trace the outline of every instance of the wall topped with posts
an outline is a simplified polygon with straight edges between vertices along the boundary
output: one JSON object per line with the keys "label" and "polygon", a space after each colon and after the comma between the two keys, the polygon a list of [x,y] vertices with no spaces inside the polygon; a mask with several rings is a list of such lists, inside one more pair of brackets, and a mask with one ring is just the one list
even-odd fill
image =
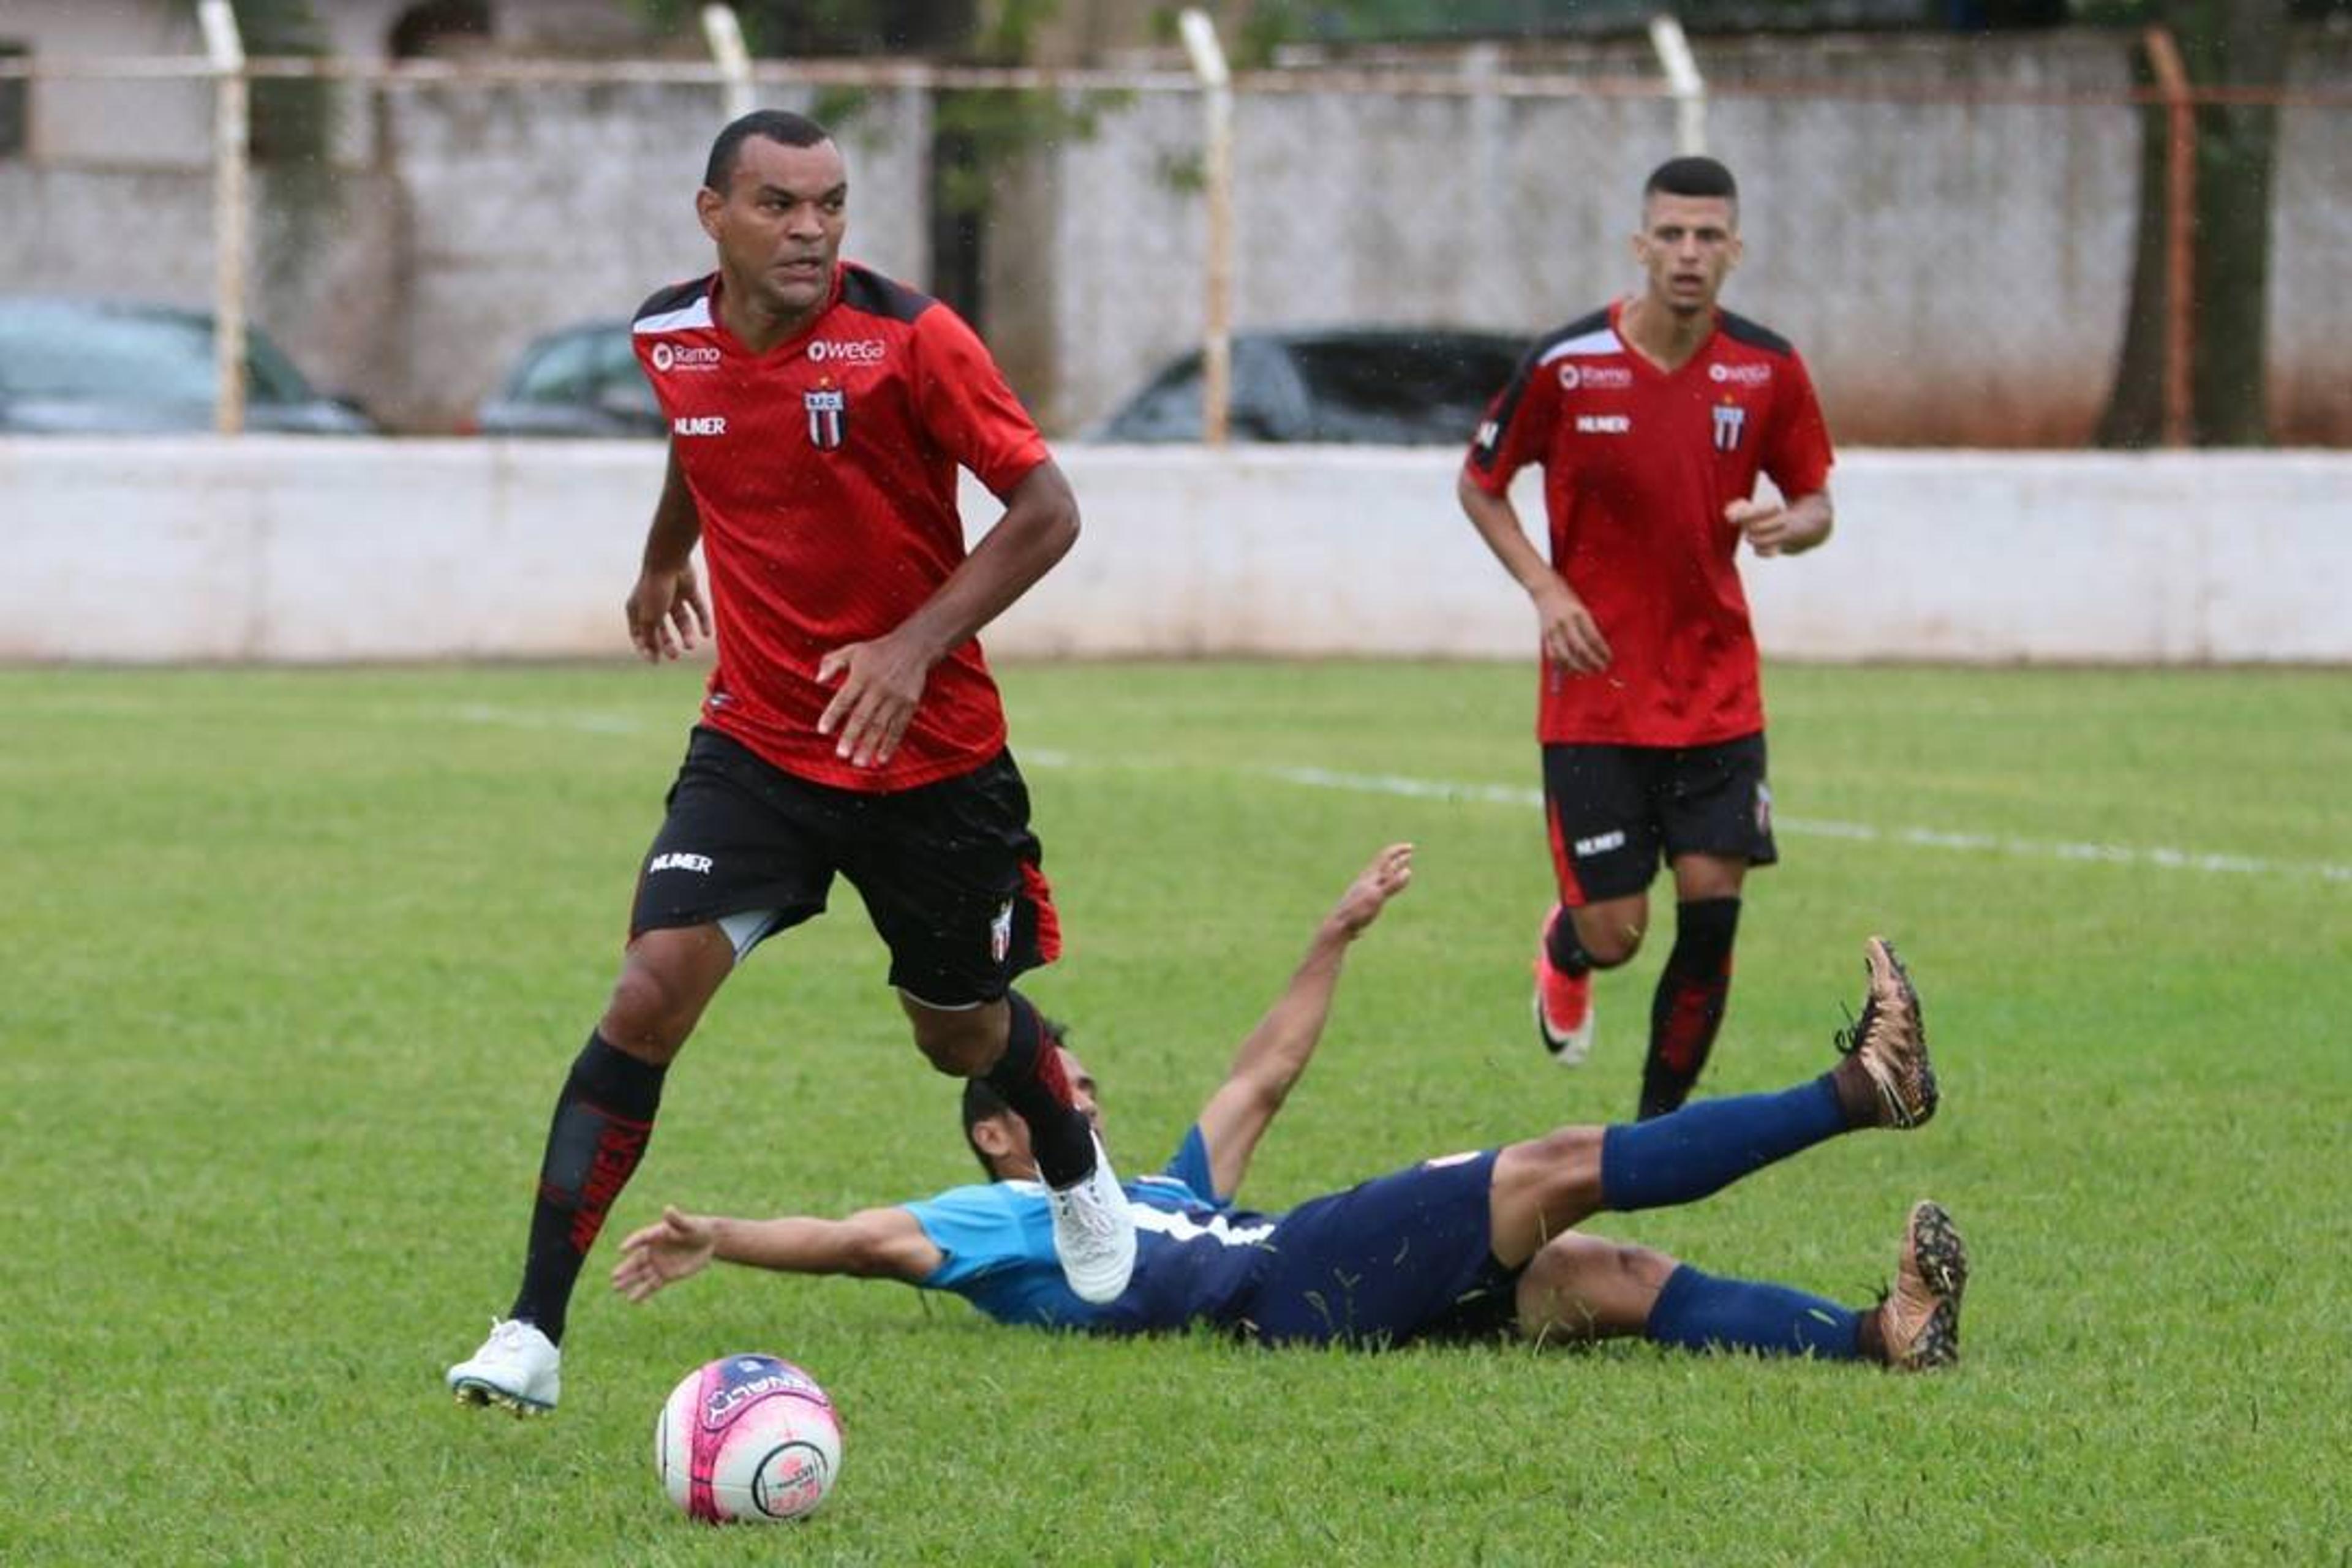
{"label": "wall topped with posts", "polygon": [[[247,436],[232,439],[0,438],[0,494],[14,569],[0,579],[0,661],[352,661],[625,656],[620,613],[662,471],[659,443],[324,440]],[[1846,453],[1834,478],[1841,523],[1830,545],[1804,558],[1744,563],[1760,634],[1770,655],[1820,660],[2352,663],[2352,539],[2341,501],[2352,489],[2352,454],[2308,452],[2127,456],[1863,450]],[[1085,509],[1078,549],[984,637],[997,658],[1349,655],[1528,658],[1535,641],[1528,608],[1456,510],[1453,452],[1318,448],[1128,448],[1071,445],[1060,452]],[[991,498],[971,489],[964,510],[976,535],[993,520]],[[1538,497],[1522,490],[1522,515],[1540,517]]]}

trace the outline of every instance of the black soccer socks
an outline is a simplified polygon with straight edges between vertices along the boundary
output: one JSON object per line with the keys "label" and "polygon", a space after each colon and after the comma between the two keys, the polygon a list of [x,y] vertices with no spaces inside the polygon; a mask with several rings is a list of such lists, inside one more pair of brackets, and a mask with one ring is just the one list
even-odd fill
{"label": "black soccer socks", "polygon": [[585,1258],[601,1231],[612,1204],[627,1183],[646,1152],[667,1068],[644,1062],[609,1045],[599,1033],[592,1032],[563,1085],[550,1127],[532,1218],[523,1281],[509,1317],[531,1322],[552,1342],[561,1344],[570,1299]]}

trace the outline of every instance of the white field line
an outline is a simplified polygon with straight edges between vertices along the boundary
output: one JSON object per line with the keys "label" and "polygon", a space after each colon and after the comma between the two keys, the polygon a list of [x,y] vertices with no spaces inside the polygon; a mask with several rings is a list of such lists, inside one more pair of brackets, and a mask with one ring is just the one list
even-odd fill
{"label": "white field line", "polygon": [[[1774,816],[1776,833],[1966,851],[1988,851],[2027,858],[2155,868],[2214,874],[2302,876],[2352,883],[2352,865],[2267,859],[2252,857],[2174,848],[2026,838],[2009,836],[1913,826],[1885,829],[1864,824]],[[1456,783],[1391,775],[1346,773],[1314,768],[1278,767],[1255,770],[1263,776],[1303,786],[1408,797],[1541,807],[1541,792],[1529,787]]]}
{"label": "white field line", "polygon": [[[2312,877],[2333,882],[2352,883],[2352,865],[2286,860],[2177,848],[2042,839],[1918,826],[1883,828],[1866,824],[1775,816],[1774,831],[1795,837],[1830,838],[2075,862],[2147,867],[2207,874]],[[1258,776],[1305,787],[1408,798],[1541,808],[1541,793],[1530,787],[1418,778],[1402,775],[1349,773],[1318,768],[1276,766],[1241,770]],[[557,729],[610,734],[636,733],[645,727],[635,720],[611,713],[509,709],[473,703],[446,711],[459,721],[541,730]],[[1087,768],[1087,759],[1052,749],[1017,749],[1024,764],[1047,769]]]}

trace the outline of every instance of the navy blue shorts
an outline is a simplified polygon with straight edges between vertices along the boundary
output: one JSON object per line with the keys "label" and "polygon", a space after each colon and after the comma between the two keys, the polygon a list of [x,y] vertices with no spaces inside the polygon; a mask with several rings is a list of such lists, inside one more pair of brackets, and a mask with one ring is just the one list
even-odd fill
{"label": "navy blue shorts", "polygon": [[836,874],[855,885],[891,955],[889,984],[934,1006],[961,1006],[1001,998],[1014,976],[1056,957],[1060,935],[1038,841],[1030,831],[1026,786],[1009,751],[967,773],[895,793],[871,794],[820,784],[785,773],[728,735],[697,726],[667,802],[667,816],[644,861],[632,912],[631,932],[704,924],[761,910],[772,915],[742,946],[821,914]]}
{"label": "navy blue shorts", "polygon": [[1490,1337],[1508,1332],[1515,1323],[1517,1271],[1503,1268],[1491,1251],[1489,1200],[1495,1150],[1432,1161],[1302,1205],[1286,1215],[1263,1244],[1266,1257],[1238,1313],[1242,1336],[1267,1344],[1342,1343],[1363,1348],[1394,1347],[1415,1342]]}

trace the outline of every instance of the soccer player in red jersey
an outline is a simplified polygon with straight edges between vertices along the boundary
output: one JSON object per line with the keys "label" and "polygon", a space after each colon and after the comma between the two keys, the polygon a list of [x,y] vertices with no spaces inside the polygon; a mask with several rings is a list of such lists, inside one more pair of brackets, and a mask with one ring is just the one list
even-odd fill
{"label": "soccer player in red jersey", "polygon": [[[1757,648],[1735,556],[1743,539],[1759,557],[1801,553],[1832,532],[1831,445],[1805,365],[1788,341],[1717,305],[1718,291],[1741,256],[1736,182],[1717,160],[1685,156],[1662,164],[1646,182],[1633,254],[1647,277],[1644,290],[1542,337],[1496,398],[1474,442],[1456,489],[1473,525],[1535,604],[1544,660],[1538,721],[1549,835],[1559,897],[1538,946],[1536,1016],[1544,1045],[1567,1065],[1582,1060],[1591,1039],[1591,972],[1630,961],[1649,926],[1648,889],[1662,859],[1672,868],[1678,904],[1675,943],[1656,986],[1639,1110],[1646,1119],[1681,1105],[1703,1068],[1725,1012],[1745,872],[1774,861]],[[1550,560],[1529,543],[1507,489],[1531,462],[1543,468]],[[1758,474],[1769,475],[1782,500],[1755,497]]]}
{"label": "soccer player in red jersey", "polygon": [[[824,128],[798,114],[760,110],[730,123],[715,140],[696,207],[719,255],[716,273],[656,294],[636,313],[634,342],[671,426],[667,474],[625,614],[632,641],[647,660],[674,658],[718,628],[718,658],[663,824],[643,862],[619,980],[553,1108],[518,1299],[478,1352],[446,1379],[462,1401],[536,1411],[556,1404],[565,1311],[584,1258],[646,1147],[667,1069],[727,975],[764,939],[821,912],[836,873],[856,888],[891,956],[889,974],[924,1056],[943,1073],[984,1079],[1026,1123],[1051,1198],[1055,1250],[1073,1293],[1096,1302],[1118,1296],[1132,1270],[1136,1237],[1124,1194],[1014,975],[1055,957],[1059,932],[996,688],[974,637],[1064,556],[1080,526],[1072,490],[984,346],[947,307],[839,257],[848,195],[844,159]],[[1003,516],[968,554],[957,507],[958,468],[970,468],[1005,505]],[[710,573],[708,600],[691,557],[699,542]]]}

